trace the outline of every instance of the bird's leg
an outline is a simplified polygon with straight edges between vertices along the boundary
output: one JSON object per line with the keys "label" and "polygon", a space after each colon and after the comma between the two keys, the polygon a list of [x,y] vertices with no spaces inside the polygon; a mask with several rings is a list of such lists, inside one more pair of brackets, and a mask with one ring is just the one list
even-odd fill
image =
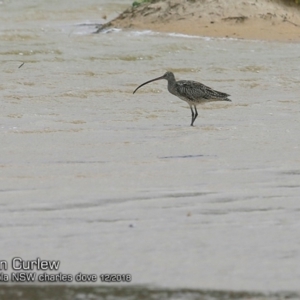
{"label": "bird's leg", "polygon": [[194,121],[195,121],[198,115],[197,109],[195,104],[194,106],[195,112]]}
{"label": "bird's leg", "polygon": [[193,110],[191,105],[190,107],[192,115],[191,127],[192,125],[193,127],[194,119],[195,115]]}

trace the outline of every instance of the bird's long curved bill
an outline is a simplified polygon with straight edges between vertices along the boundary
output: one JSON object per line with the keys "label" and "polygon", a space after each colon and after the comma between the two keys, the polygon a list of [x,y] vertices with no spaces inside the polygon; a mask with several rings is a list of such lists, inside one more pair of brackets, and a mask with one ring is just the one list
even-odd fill
{"label": "bird's long curved bill", "polygon": [[164,76],[160,76],[160,77],[150,80],[144,83],[139,86],[134,90],[133,94],[141,87],[151,82],[158,80],[164,79]]}

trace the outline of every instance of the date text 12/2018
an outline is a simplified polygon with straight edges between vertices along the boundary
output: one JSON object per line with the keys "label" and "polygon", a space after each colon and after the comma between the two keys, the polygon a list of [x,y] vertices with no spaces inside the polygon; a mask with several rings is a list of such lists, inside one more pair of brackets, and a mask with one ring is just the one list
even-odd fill
{"label": "date text 12/2018", "polygon": [[132,275],[130,274],[100,274],[99,277],[102,283],[103,282],[111,283],[116,282],[131,282],[132,280]]}

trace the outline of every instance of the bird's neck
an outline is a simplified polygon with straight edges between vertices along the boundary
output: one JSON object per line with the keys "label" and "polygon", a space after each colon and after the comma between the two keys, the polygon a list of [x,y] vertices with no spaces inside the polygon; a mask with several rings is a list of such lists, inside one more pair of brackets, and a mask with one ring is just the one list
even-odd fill
{"label": "bird's neck", "polygon": [[174,80],[169,80],[168,83],[168,91],[172,94],[174,94],[176,81]]}

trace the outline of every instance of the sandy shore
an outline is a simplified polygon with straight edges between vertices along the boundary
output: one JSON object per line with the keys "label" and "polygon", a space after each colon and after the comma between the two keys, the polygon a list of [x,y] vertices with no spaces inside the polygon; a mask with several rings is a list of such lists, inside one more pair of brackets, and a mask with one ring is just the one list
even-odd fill
{"label": "sandy shore", "polygon": [[219,0],[198,0],[193,1],[185,0],[160,0],[141,4],[136,7],[130,7],[116,18],[98,29],[98,32],[107,27],[112,27],[147,30],[146,29],[163,32],[175,32],[185,34],[218,37],[229,37],[251,39],[286,41],[300,41],[300,8],[296,5],[287,5],[279,1],[272,0],[268,1],[255,1]]}

